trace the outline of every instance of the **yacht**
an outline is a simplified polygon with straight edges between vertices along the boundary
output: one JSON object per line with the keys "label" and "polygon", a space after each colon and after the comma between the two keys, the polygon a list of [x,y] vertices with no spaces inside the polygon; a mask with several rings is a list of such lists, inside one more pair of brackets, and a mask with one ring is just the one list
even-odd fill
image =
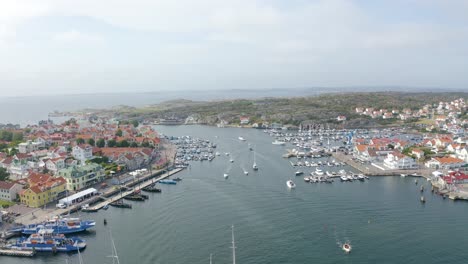
{"label": "yacht", "polygon": [[287,187],[291,189],[293,189],[297,186],[295,184],[292,180],[288,180],[286,183]]}
{"label": "yacht", "polygon": [[317,168],[316,169],[315,174],[319,176],[320,176],[324,175],[324,173],[321,169]]}
{"label": "yacht", "polygon": [[286,143],[287,142],[276,140],[271,143],[274,145],[285,145]]}

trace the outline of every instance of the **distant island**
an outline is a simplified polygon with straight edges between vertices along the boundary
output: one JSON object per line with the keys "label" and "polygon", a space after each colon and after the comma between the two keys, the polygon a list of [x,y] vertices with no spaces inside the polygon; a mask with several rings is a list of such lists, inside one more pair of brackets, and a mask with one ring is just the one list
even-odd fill
{"label": "distant island", "polygon": [[445,121],[452,118],[456,118],[455,124],[462,128],[466,128],[468,118],[465,103],[468,98],[468,93],[460,92],[418,92],[414,93],[396,92],[357,92],[355,93],[336,93],[322,94],[314,96],[281,98],[266,97],[255,99],[238,99],[203,101],[179,99],[141,107],[134,107],[121,105],[108,109],[86,109],[74,114],[94,115],[111,117],[118,120],[129,121],[135,120],[141,123],[171,125],[188,124],[199,124],[217,126],[234,126],[259,128],[275,126],[291,128],[299,128],[303,126],[319,126],[333,128],[375,128],[391,126],[413,126],[416,130],[433,131],[438,129],[438,121]]}

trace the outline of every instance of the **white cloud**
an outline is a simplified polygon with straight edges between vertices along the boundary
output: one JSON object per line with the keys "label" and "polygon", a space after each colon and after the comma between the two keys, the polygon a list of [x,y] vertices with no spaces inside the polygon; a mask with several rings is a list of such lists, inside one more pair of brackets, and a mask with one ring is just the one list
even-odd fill
{"label": "white cloud", "polygon": [[71,44],[69,43],[78,44],[102,44],[104,41],[103,37],[100,36],[95,34],[90,34],[82,32],[80,32],[76,30],[71,30],[69,31],[60,33],[53,36],[53,40],[57,42]]}

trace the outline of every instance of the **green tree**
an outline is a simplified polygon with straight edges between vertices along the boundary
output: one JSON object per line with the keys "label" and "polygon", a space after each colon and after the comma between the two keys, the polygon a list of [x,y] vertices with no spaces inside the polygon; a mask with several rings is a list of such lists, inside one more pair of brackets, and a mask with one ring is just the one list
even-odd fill
{"label": "green tree", "polygon": [[85,140],[81,138],[77,138],[76,141],[77,144],[80,145],[85,143]]}
{"label": "green tree", "polygon": [[130,144],[127,140],[123,140],[117,143],[117,147],[129,147],[130,145]]}
{"label": "green tree", "polygon": [[18,133],[14,133],[12,137],[12,141],[23,141],[23,133],[21,132],[16,132]]}
{"label": "green tree", "polygon": [[150,147],[150,145],[148,141],[144,141],[141,145],[143,147]]}
{"label": "green tree", "polygon": [[8,141],[8,142],[12,141],[13,137],[13,133],[10,131],[2,130],[4,131],[0,131],[0,139],[4,141]]}
{"label": "green tree", "polygon": [[94,146],[95,146],[95,142],[96,143],[94,139],[93,138],[89,138],[87,142],[89,145]]}
{"label": "green tree", "polygon": [[115,147],[117,144],[117,142],[113,139],[109,140],[107,143],[108,147]]}
{"label": "green tree", "polygon": [[139,123],[137,120],[132,120],[131,123],[132,123],[134,127],[138,127]]}
{"label": "green tree", "polygon": [[119,137],[122,137],[123,133],[121,129],[119,129],[117,130],[115,135]]}
{"label": "green tree", "polygon": [[105,147],[105,140],[101,138],[97,140],[96,145],[97,147],[101,148]]}
{"label": "green tree", "polygon": [[139,147],[137,146],[139,145],[135,142],[132,142],[130,145],[130,147],[135,148]]}
{"label": "green tree", "polygon": [[10,174],[9,174],[5,168],[1,167],[0,168],[0,180],[3,181],[7,180],[8,179]]}

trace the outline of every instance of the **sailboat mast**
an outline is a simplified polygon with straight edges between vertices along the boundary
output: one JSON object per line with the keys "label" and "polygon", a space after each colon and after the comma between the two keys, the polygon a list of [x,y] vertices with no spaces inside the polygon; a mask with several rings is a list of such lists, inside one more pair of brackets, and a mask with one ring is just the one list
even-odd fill
{"label": "sailboat mast", "polygon": [[232,256],[233,264],[237,263],[236,262],[236,258],[235,251],[236,248],[235,245],[234,230],[234,225],[232,225]]}

